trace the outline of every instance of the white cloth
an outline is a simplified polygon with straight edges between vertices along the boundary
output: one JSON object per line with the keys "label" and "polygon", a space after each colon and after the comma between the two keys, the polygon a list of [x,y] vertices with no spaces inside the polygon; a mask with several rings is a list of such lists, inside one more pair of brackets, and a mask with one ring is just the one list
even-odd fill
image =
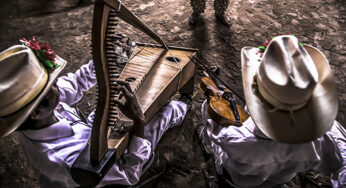
{"label": "white cloth", "polygon": [[[84,124],[74,108],[70,107],[81,99],[84,91],[88,90],[96,84],[96,79],[92,60],[89,64],[85,64],[74,74],[71,73],[58,79],[57,84],[60,94],[60,102],[54,111],[59,122],[45,128],[37,130],[27,130],[19,132],[19,137],[29,161],[40,174],[40,186],[52,188],[57,187],[77,187],[78,185],[72,179],[70,175],[69,170],[74,161],[86,145],[91,134],[91,128],[94,115],[94,110]],[[157,143],[165,131],[169,128],[180,124],[184,119],[186,112],[186,106],[183,102],[173,101],[162,108],[157,114],[145,127],[145,139],[135,136],[131,136],[129,145],[121,160],[117,161],[97,186],[102,186],[112,184],[119,184],[132,185],[137,183],[142,173],[142,168],[149,159],[151,154]]]}
{"label": "white cloth", "polygon": [[331,174],[333,187],[346,187],[346,131],[339,123],[335,121],[331,129],[321,137],[313,141],[302,144],[285,144],[274,141],[265,136],[257,127],[251,117],[243,123],[241,127],[232,126],[226,127],[219,126],[212,120],[206,118],[205,102],[202,106],[202,112],[203,122],[207,123],[207,132],[206,136],[210,139],[214,155],[216,167],[219,174],[222,174],[222,167],[228,172],[234,183],[241,187],[270,187],[289,182],[297,173],[313,169],[326,174]]}

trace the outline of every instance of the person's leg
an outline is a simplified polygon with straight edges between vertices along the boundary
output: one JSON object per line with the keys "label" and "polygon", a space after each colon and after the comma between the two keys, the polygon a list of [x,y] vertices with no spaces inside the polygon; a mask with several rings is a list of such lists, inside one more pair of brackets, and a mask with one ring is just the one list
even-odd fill
{"label": "person's leg", "polygon": [[222,150],[220,146],[214,143],[209,137],[207,133],[207,128],[203,124],[196,128],[197,133],[200,141],[202,152],[203,152],[207,153],[203,155],[208,155],[208,160],[211,156],[214,161],[215,169],[217,173],[217,174],[222,175],[223,173],[223,165],[225,157],[227,158],[227,154]]}
{"label": "person's leg", "polygon": [[152,146],[152,147],[153,152],[162,136],[168,129],[181,124],[183,121],[185,117],[187,110],[187,105],[184,103],[180,101],[171,101],[166,105],[159,110],[159,111],[149,123],[144,127],[144,137],[151,142]]}
{"label": "person's leg", "polygon": [[228,187],[233,187],[237,188],[239,186],[237,186],[232,182],[232,178],[229,175],[224,167],[225,163],[228,158],[228,154],[224,152],[221,147],[213,142],[209,136],[207,132],[208,132],[208,127],[207,112],[206,107],[207,109],[207,100],[205,100],[201,107],[202,124],[198,127],[196,129],[197,132],[200,140],[201,146],[206,153],[212,157],[214,165],[213,166],[214,173],[217,177],[216,184],[221,187],[227,186]]}
{"label": "person's leg", "polygon": [[200,14],[204,13],[204,12],[206,8],[206,0],[190,0],[190,3],[193,10],[193,12],[190,17],[189,19],[189,23],[192,25],[195,25],[197,22],[200,16]]}
{"label": "person's leg", "polygon": [[205,100],[202,105],[201,108],[201,115],[202,123],[199,128],[198,126],[196,129],[199,138],[201,143],[204,151],[209,155],[213,157],[215,163],[215,167],[218,173],[222,175],[222,171],[223,159],[224,155],[228,154],[224,153],[220,146],[214,143],[209,137],[207,133],[207,128],[208,124],[207,119],[207,100]]}
{"label": "person's leg", "polygon": [[[327,134],[333,137],[337,148],[339,149],[340,155],[343,158],[341,168],[331,174],[331,181],[333,185],[333,187],[346,187],[346,130],[339,122],[335,121],[331,129],[325,134]],[[336,161],[331,161],[332,164],[336,164]],[[335,152],[336,151],[332,152],[335,153]]]}
{"label": "person's leg", "polygon": [[220,22],[224,25],[226,26],[230,26],[231,25],[231,21],[229,17],[225,13],[227,9],[229,4],[229,0],[214,0],[214,3],[215,15]]}

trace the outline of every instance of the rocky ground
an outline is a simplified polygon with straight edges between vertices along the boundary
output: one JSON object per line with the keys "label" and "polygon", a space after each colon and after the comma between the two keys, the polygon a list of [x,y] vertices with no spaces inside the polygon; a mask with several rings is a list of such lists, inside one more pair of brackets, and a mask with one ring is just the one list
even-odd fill
{"label": "rocky ground", "polygon": [[[211,64],[222,68],[221,77],[238,92],[242,94],[240,63],[240,49],[245,46],[258,46],[277,34],[293,33],[302,42],[313,45],[321,50],[329,60],[337,85],[339,101],[339,112],[336,120],[346,126],[346,84],[345,80],[346,72],[346,45],[345,41],[346,31],[346,4],[341,0],[232,0],[227,13],[231,18],[233,23],[231,27],[224,27],[215,19],[211,0],[207,1],[207,10],[198,24],[192,28],[188,23],[188,18],[191,13],[191,8],[187,0],[127,0],[123,3],[165,39],[169,45],[198,48],[201,56]],[[57,54],[67,60],[68,64],[63,73],[74,71],[91,58],[91,34],[93,7],[89,1],[68,0],[34,0],[30,1],[22,0],[16,0],[10,1],[0,0],[0,52],[13,44],[19,44],[19,39],[24,37],[28,39],[35,35],[39,40],[50,44]],[[210,162],[204,160],[197,141],[193,136],[194,130],[200,120],[200,106],[205,97],[197,92],[192,109],[187,116],[183,125],[168,131],[158,146],[156,153],[156,159],[152,167],[142,178],[141,182],[152,176],[165,170],[162,176],[146,185],[146,187],[208,187],[209,177],[211,171]],[[38,187],[36,175],[28,163],[15,134],[0,140],[0,187]],[[313,172],[300,173],[290,182],[285,185],[288,187],[318,187],[317,183],[330,185],[329,180],[326,176]],[[84,112],[89,113],[95,105],[95,89],[86,94],[79,106]],[[141,41],[143,34],[134,32],[125,28],[122,32],[132,36],[136,41]]]}

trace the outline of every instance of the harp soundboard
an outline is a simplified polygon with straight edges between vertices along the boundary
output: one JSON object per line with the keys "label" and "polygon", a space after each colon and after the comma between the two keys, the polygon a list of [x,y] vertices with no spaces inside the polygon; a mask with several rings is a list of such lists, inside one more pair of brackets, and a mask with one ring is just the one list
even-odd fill
{"label": "harp soundboard", "polygon": [[[129,82],[132,90],[135,93],[140,106],[145,116],[146,124],[166,102],[167,103],[176,92],[192,94],[195,68],[195,64],[191,61],[192,57],[196,55],[197,50],[188,48],[176,47],[168,47],[162,39],[144,23],[117,0],[99,0],[95,2],[92,35],[92,53],[96,72],[98,91],[98,95],[96,111],[92,129],[91,140],[75,161],[71,168],[71,174],[73,179],[79,184],[86,187],[96,186],[114,163],[122,154],[127,147],[130,135],[130,133],[121,131],[123,123],[129,121],[120,111],[116,106],[113,101],[120,96],[115,89],[115,80],[124,80]],[[138,43],[128,61],[122,61],[123,58],[117,49],[118,44],[116,41],[122,40],[120,35],[114,33],[118,33],[117,28],[119,18],[130,24],[140,30],[160,44],[154,44]]]}

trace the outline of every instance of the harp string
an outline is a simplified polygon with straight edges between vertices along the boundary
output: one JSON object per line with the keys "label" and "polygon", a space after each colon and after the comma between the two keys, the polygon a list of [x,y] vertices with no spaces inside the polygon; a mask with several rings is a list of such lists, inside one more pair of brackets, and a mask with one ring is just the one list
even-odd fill
{"label": "harp string", "polygon": [[[145,49],[148,46],[146,45],[142,47],[136,54],[129,57],[126,63],[127,63],[134,58],[146,60],[150,61],[154,61],[158,58],[152,55],[156,55],[155,53]],[[182,68],[176,58],[173,57],[175,57],[168,46],[164,41],[163,43],[164,47],[173,59],[175,61],[173,61],[177,66],[178,67],[169,64],[165,64],[175,69],[179,70],[179,77],[178,82],[176,88],[176,92],[178,92],[182,77]],[[114,10],[110,12],[108,19],[114,21],[119,22],[119,20],[117,17],[117,13],[115,12],[119,12],[121,7],[122,2],[119,0],[119,5],[118,10]],[[115,31],[116,30],[113,26],[112,28],[107,28],[108,32],[110,33]],[[125,31],[126,31],[132,35],[134,30],[130,30],[130,29],[125,27]],[[126,57],[122,57],[117,54],[115,54],[117,58],[124,58]],[[189,60],[190,60],[190,57],[186,56]],[[156,1],[153,1],[158,4],[160,4]],[[117,26],[120,24],[116,23],[116,27]],[[115,46],[117,45],[113,43],[114,47]],[[147,52],[146,54],[142,52]],[[138,55],[141,54],[140,56]]]}

